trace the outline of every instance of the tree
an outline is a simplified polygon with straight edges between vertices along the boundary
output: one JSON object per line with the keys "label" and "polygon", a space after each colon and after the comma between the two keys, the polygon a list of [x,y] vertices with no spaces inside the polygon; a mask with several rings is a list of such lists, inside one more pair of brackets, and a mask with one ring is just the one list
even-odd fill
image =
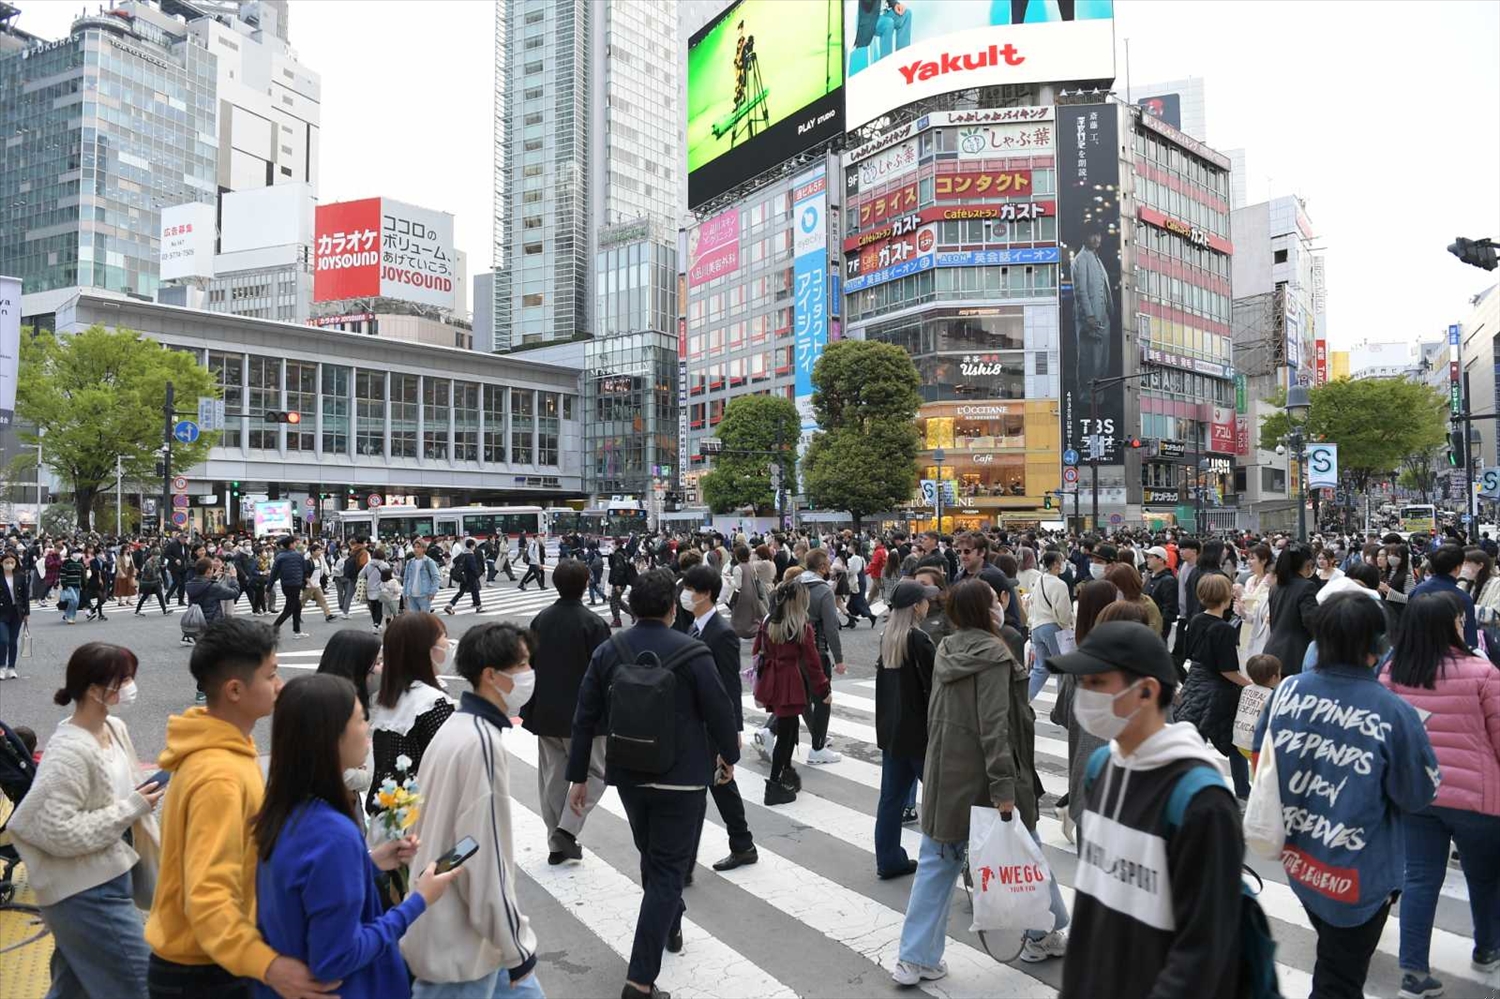
{"label": "tree", "polygon": [[[171,350],[130,330],[108,330],[96,325],[83,332],[61,336],[48,332],[22,341],[16,410],[18,421],[31,427],[20,431],[20,440],[32,450],[19,464],[36,472],[35,448],[40,438],[44,463],[54,469],[71,487],[77,524],[87,526],[96,495],[115,481],[117,455],[127,480],[154,481],[159,448],[163,445],[163,409],[167,381],[173,382],[179,407],[193,406],[198,397],[220,394],[214,379],[189,353]],[[216,434],[204,434],[192,445],[173,443],[173,467],[185,469],[204,460]]]}
{"label": "tree", "polygon": [[916,462],[921,441],[914,421],[921,402],[918,371],[907,353],[895,345],[865,341],[843,341],[829,345],[814,367],[812,401],[819,428],[803,457],[803,490],[816,507],[849,512],[857,525],[864,516],[892,508],[912,498],[917,481]]}
{"label": "tree", "polygon": [[1437,463],[1446,449],[1440,445],[1407,456],[1402,459],[1398,484],[1405,488],[1417,491],[1422,497],[1424,502],[1433,502],[1432,495],[1437,486],[1438,474]]}
{"label": "tree", "polygon": [[[1447,431],[1447,397],[1429,385],[1400,378],[1385,379],[1337,380],[1312,388],[1305,430],[1309,442],[1320,441],[1337,444],[1341,476],[1356,493],[1366,493],[1371,479],[1391,474],[1409,457],[1427,453],[1443,444]],[[1260,448],[1270,450],[1282,443],[1292,425],[1284,409],[1262,420],[1260,431]],[[1285,405],[1285,391],[1280,389],[1270,402],[1278,407]]]}
{"label": "tree", "polygon": [[766,395],[748,395],[730,400],[715,433],[727,451],[775,451],[779,445],[787,449],[778,463],[767,456],[722,453],[714,457],[713,469],[699,480],[705,503],[716,513],[726,513],[749,506],[759,509],[776,507],[776,499],[770,473],[773,464],[779,463],[785,488],[791,489],[796,466],[795,448],[799,437],[799,419],[795,404],[788,399]]}

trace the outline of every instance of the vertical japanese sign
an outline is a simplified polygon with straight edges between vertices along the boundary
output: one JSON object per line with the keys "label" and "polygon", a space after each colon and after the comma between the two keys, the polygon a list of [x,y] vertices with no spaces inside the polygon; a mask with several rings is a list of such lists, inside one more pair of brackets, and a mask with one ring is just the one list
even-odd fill
{"label": "vertical japanese sign", "polygon": [[827,271],[828,264],[826,168],[820,167],[794,180],[793,190],[794,250],[794,351],[795,399],[805,436],[815,425],[811,401],[813,368],[828,342]]}
{"label": "vertical japanese sign", "polygon": [[740,218],[738,208],[731,208],[689,231],[687,236],[689,265],[688,282],[691,287],[696,287],[714,278],[735,272],[739,265]]}
{"label": "vertical japanese sign", "polygon": [[316,208],[314,255],[314,302],[320,302],[381,295],[380,252],[381,201],[377,197],[358,201],[321,205]]}
{"label": "vertical japanese sign", "polygon": [[1315,385],[1322,385],[1327,383],[1327,341],[1319,337],[1315,342]]}
{"label": "vertical japanese sign", "polygon": [[1461,415],[1462,411],[1461,368],[1461,348],[1460,327],[1457,323],[1448,327],[1448,340],[1450,351],[1450,411],[1453,416]]}
{"label": "vertical japanese sign", "polygon": [[[1117,111],[1113,105],[1075,105],[1057,107],[1059,237],[1068,265],[1060,280],[1061,391],[1064,450],[1087,450],[1090,437],[1097,435],[1101,464],[1120,461],[1119,439],[1124,428],[1124,386],[1116,383],[1093,393],[1090,380],[1116,378],[1123,373],[1120,273],[1119,147]],[[1091,406],[1097,401],[1097,422],[1091,421]]]}
{"label": "vertical japanese sign", "polygon": [[18,277],[0,277],[0,427],[12,426],[17,389],[20,342],[21,303],[22,283]]}

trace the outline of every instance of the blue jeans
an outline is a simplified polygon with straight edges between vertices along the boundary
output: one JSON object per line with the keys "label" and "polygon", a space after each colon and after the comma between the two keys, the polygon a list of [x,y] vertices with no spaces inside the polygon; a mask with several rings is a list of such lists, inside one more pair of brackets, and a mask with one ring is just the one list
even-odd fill
{"label": "blue jeans", "polygon": [[407,596],[408,609],[420,612],[431,612],[432,595],[425,596]]}
{"label": "blue jeans", "polygon": [[142,915],[133,902],[131,873],[127,872],[109,881],[42,908],[41,916],[53,936],[54,947],[50,967],[52,982],[46,999],[82,996],[147,998],[147,974],[150,952],[143,935],[144,926]]}
{"label": "blue jeans", "polygon": [[59,597],[59,604],[65,607],[63,619],[69,621],[75,620],[80,602],[80,594],[78,589],[71,587],[63,588]]}
{"label": "blue jeans", "polygon": [[892,873],[904,870],[910,861],[901,843],[901,813],[909,797],[915,794],[916,783],[922,773],[922,759],[900,755],[887,751],[882,753],[881,787],[876,811],[874,841],[877,873]]}
{"label": "blue jeans", "polygon": [[[966,857],[967,842],[941,843],[923,834],[918,866],[907,905],[898,955],[900,961],[935,968],[942,960],[951,898]],[[1050,883],[1050,902],[1055,921],[1054,930],[1064,929],[1070,919],[1055,874]],[[1038,940],[1051,930],[1025,930],[1026,937]],[[1036,833],[1031,832],[1033,839],[1040,843]]]}
{"label": "blue jeans", "polygon": [[1028,693],[1028,701],[1033,701],[1045,685],[1049,675],[1045,665],[1047,659],[1061,654],[1056,637],[1061,628],[1056,624],[1043,624],[1032,628],[1031,634],[1034,650],[1034,662],[1029,680]]}
{"label": "blue jeans", "polygon": [[4,649],[3,660],[0,660],[0,667],[14,668],[18,655],[20,637],[24,619],[18,618],[13,621],[0,620],[0,643]]}
{"label": "blue jeans", "polygon": [[412,999],[545,999],[545,995],[535,971],[520,982],[512,984],[507,970],[502,968],[481,979],[465,982],[439,983],[416,979],[411,986]]}
{"label": "blue jeans", "polygon": [[1500,838],[1500,817],[1452,808],[1432,806],[1402,816],[1405,835],[1405,874],[1400,906],[1399,967],[1405,972],[1424,974],[1429,971],[1429,947],[1437,901],[1447,870],[1450,840],[1458,848],[1468,886],[1476,951],[1493,950],[1500,945],[1500,852],[1495,845]]}
{"label": "blue jeans", "polygon": [[1229,767],[1236,797],[1242,801],[1248,798],[1251,786],[1248,759],[1234,747],[1228,755]]}

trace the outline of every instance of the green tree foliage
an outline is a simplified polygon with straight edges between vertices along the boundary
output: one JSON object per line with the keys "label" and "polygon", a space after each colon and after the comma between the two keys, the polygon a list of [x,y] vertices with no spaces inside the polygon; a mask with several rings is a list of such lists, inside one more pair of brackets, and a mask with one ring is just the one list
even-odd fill
{"label": "green tree foliage", "polygon": [[[1427,385],[1402,378],[1383,379],[1337,380],[1311,389],[1306,431],[1309,441],[1324,441],[1338,444],[1341,477],[1360,493],[1366,490],[1372,478],[1391,474],[1408,459],[1427,453],[1440,446],[1447,436],[1447,396]],[[1284,440],[1292,424],[1284,410],[1262,420],[1259,446],[1270,451]],[[1283,389],[1270,402],[1281,407],[1286,402]]]}
{"label": "green tree foliage", "polygon": [[830,345],[814,366],[812,400],[819,427],[803,459],[803,489],[815,507],[848,511],[857,522],[866,515],[891,509],[911,499],[916,487],[916,461],[921,441],[914,421],[921,402],[918,373],[908,353],[895,345],[864,341],[843,341]]}
{"label": "green tree foliage", "polygon": [[[163,439],[163,408],[167,381],[174,382],[177,409],[195,409],[197,397],[220,394],[214,379],[189,353],[171,350],[130,330],[108,330],[96,325],[83,332],[69,335],[44,334],[22,340],[16,408],[22,442],[30,447],[30,455],[23,454],[20,464],[35,473],[35,450],[40,431],[44,462],[70,485],[78,524],[86,525],[97,494],[115,482],[116,456],[121,456],[126,480],[145,482],[155,481],[155,464]],[[194,445],[173,444],[173,469],[185,469],[204,460],[217,434],[203,434]]]}
{"label": "green tree foliage", "polygon": [[[727,451],[775,451],[779,440],[786,451],[780,462],[783,482],[789,489],[794,481],[796,462],[795,450],[799,435],[799,420],[795,404],[788,399],[766,395],[748,395],[730,400],[715,433]],[[713,457],[713,470],[702,477],[700,485],[705,502],[716,513],[726,513],[749,506],[761,510],[775,508],[776,500],[770,474],[772,459],[766,456],[723,453]]]}

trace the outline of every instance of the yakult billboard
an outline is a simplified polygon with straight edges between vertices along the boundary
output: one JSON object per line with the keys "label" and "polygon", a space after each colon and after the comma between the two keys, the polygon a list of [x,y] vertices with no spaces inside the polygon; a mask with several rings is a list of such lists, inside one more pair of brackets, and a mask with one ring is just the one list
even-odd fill
{"label": "yakult billboard", "polygon": [[1083,0],[1067,5],[1033,2],[1023,7],[1025,23],[1010,23],[1020,5],[979,0],[844,0],[846,130],[851,130],[895,108],[942,93],[978,87],[1045,82],[1113,80],[1115,74],[1112,0]]}
{"label": "yakult billboard", "polygon": [[449,309],[457,305],[457,253],[454,245],[452,216],[390,199],[377,198],[318,206],[316,214],[314,256],[314,302],[378,296]]}

